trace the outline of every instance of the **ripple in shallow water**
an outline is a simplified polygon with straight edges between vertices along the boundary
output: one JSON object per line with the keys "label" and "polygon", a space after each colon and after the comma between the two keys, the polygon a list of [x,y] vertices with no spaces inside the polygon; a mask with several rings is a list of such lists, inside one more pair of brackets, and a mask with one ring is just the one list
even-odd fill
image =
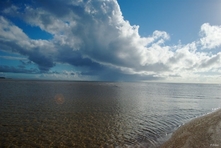
{"label": "ripple in shallow water", "polygon": [[[128,83],[91,83],[69,82],[49,82],[13,81],[3,81],[0,85],[0,99],[1,103],[0,108],[0,140],[1,146],[46,147],[126,147],[155,147],[160,144],[159,139],[166,136],[183,123],[194,117],[201,115],[209,111],[213,108],[217,108],[219,93],[220,88],[216,85],[213,86],[189,85],[168,84]],[[196,96],[206,96],[202,99]]]}

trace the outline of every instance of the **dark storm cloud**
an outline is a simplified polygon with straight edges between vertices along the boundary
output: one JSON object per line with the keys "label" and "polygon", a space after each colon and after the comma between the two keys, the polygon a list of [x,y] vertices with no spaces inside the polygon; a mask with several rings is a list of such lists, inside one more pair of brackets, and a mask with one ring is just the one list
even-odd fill
{"label": "dark storm cloud", "polygon": [[16,54],[16,52],[29,57],[28,58],[28,59],[38,65],[39,69],[42,71],[47,71],[55,65],[53,62],[53,60],[49,57],[47,57],[43,54],[39,53],[39,51],[37,50],[26,50],[25,47],[22,47],[15,42],[5,41],[1,45],[2,41],[0,41],[0,48],[7,49],[7,51],[15,52]]}
{"label": "dark storm cloud", "polygon": [[39,73],[39,70],[37,69],[26,69],[23,67],[16,67],[4,65],[0,65],[0,72],[13,73],[24,73],[31,74],[35,74]]}
{"label": "dark storm cloud", "polygon": [[[59,74],[57,75],[62,74],[66,74],[66,75],[68,74],[64,72],[52,71],[39,71],[39,69],[33,68],[29,68],[29,70],[26,66],[22,65],[16,66],[18,67],[5,65],[0,65],[0,72],[7,73],[16,73],[31,74]],[[75,75],[75,73],[71,72],[70,75]]]}
{"label": "dark storm cloud", "polygon": [[96,69],[101,66],[100,65],[99,63],[95,62],[90,59],[86,57],[83,57],[81,52],[79,50],[75,50],[68,48],[63,47],[62,50],[59,50],[58,53],[59,56],[57,58],[59,59],[56,59],[60,62],[64,63],[68,63],[75,66],[91,67],[96,68]]}
{"label": "dark storm cloud", "polygon": [[38,53],[32,52],[34,53],[29,54],[29,60],[30,60],[37,64],[40,70],[43,71],[47,71],[54,66],[56,65],[52,62],[54,61],[48,57],[47,57],[44,55]]}
{"label": "dark storm cloud", "polygon": [[22,63],[21,64],[25,66],[28,65],[32,64],[32,61],[28,60],[18,60]]}

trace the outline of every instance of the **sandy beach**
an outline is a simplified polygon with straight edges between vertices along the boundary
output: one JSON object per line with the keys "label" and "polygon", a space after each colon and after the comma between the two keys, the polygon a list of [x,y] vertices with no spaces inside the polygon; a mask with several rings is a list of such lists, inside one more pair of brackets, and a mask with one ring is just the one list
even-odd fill
{"label": "sandy beach", "polygon": [[160,147],[163,148],[207,148],[211,147],[220,148],[221,146],[221,109],[201,117],[195,119],[185,124],[172,134],[171,138]]}

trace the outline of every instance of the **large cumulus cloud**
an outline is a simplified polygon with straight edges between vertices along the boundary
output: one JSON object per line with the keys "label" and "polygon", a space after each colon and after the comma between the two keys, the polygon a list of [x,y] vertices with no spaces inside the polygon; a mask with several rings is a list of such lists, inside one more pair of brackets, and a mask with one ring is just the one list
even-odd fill
{"label": "large cumulus cloud", "polygon": [[[213,49],[221,46],[220,40],[221,26],[212,26],[206,23],[201,26],[200,35],[200,39],[186,45],[178,44],[180,45],[167,46],[166,41],[170,39],[169,34],[163,31],[155,30],[152,35],[145,37],[141,37],[138,32],[140,26],[134,26],[124,19],[119,6],[116,0],[92,0],[76,1],[46,0],[48,1],[38,0],[24,3],[14,2],[9,3],[1,8],[0,25],[0,46],[1,50],[16,52],[28,57],[28,59],[36,64],[41,72],[47,72],[58,63],[67,63],[76,67],[81,67],[81,75],[95,75],[101,79],[109,79],[114,80],[125,79],[129,80],[136,79],[140,80],[151,79],[160,79],[172,77],[186,77],[191,75],[195,76],[196,73],[214,70],[219,71],[221,67],[220,52],[208,53],[200,49]],[[10,21],[11,17],[19,18],[31,26],[39,27],[43,30],[53,35],[53,38],[49,40],[34,40],[29,37],[18,27]]]}

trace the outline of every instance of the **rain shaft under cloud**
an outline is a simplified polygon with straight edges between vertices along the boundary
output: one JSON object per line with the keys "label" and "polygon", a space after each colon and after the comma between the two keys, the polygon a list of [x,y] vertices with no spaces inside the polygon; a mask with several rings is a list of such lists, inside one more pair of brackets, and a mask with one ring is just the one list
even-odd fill
{"label": "rain shaft under cloud", "polygon": [[[171,39],[167,32],[158,30],[154,31],[152,35],[145,37],[141,37],[138,32],[139,26],[132,26],[124,17],[116,0],[97,0],[73,1],[49,0],[47,1],[39,0],[37,1],[25,1],[21,3],[16,1],[9,1],[1,6],[0,19],[0,50],[7,52],[18,53],[27,57],[27,59],[37,65],[39,71],[34,70],[37,73],[49,73],[52,68],[59,64],[67,64],[72,65],[75,73],[80,77],[85,75],[94,77],[98,80],[123,80],[127,81],[161,79],[169,80],[175,77],[183,79],[189,77],[193,79],[204,73],[214,72],[218,73],[217,77],[220,77],[221,71],[221,52],[206,52],[204,51],[220,48],[221,44],[220,35],[221,37],[221,26],[212,26],[207,23],[203,24],[199,32],[200,38],[193,42],[185,45],[181,44],[175,45],[166,45],[166,41]],[[52,38],[48,39],[34,39],[30,37],[29,33],[24,31],[23,28],[18,27],[16,19],[23,22],[28,26],[34,27],[38,27],[45,32],[51,34]],[[32,70],[24,69],[25,74],[29,71],[33,74]],[[11,69],[3,65],[4,71]],[[13,69],[17,68],[11,67]]]}

